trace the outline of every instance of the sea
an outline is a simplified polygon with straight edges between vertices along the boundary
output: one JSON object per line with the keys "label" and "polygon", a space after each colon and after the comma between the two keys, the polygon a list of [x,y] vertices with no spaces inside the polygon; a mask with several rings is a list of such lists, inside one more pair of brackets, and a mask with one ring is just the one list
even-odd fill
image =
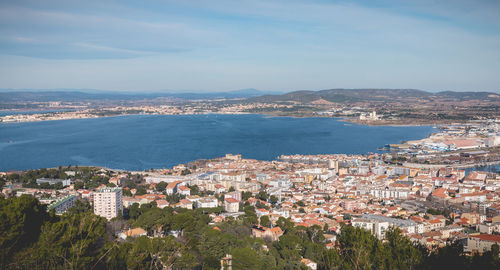
{"label": "sea", "polygon": [[152,168],[167,168],[199,159],[209,159],[223,156],[227,153],[240,154],[245,158],[264,160],[272,160],[283,154],[363,154],[377,152],[377,148],[393,143],[424,138],[434,132],[432,126],[369,126],[346,123],[334,118],[313,117],[309,118],[273,117],[262,115],[232,115],[206,114],[204,115],[134,115],[98,118],[16,123],[0,123],[0,171],[22,170],[73,165],[88,165],[127,170],[146,170]]}

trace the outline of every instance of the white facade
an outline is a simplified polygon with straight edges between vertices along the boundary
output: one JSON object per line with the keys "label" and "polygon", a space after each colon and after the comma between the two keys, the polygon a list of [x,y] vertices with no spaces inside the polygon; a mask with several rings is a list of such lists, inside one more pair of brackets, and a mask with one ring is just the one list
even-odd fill
{"label": "white facade", "polygon": [[97,190],[94,194],[94,214],[107,218],[109,220],[117,216],[122,213],[123,209],[122,194],[122,188],[104,188]]}
{"label": "white facade", "polygon": [[390,198],[407,199],[409,196],[410,192],[406,190],[395,190],[377,189],[372,189],[371,191],[370,189],[370,194],[375,197],[380,198]]}
{"label": "white facade", "polygon": [[216,198],[212,198],[206,197],[208,198],[203,198],[197,201],[196,204],[198,208],[211,208],[218,207],[218,201]]}

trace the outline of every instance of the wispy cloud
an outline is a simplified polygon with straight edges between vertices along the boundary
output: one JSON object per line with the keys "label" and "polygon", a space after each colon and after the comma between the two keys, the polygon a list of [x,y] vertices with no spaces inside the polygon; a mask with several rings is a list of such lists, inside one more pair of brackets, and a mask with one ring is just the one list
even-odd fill
{"label": "wispy cloud", "polygon": [[13,41],[15,42],[24,43],[38,43],[41,41],[35,38],[20,36],[14,36],[9,38]]}
{"label": "wispy cloud", "polygon": [[131,50],[106,46],[99,45],[87,43],[86,43],[77,42],[72,44],[78,47],[87,49],[91,50],[108,52],[123,53],[138,55],[144,55],[148,54],[148,52],[135,50]]}
{"label": "wispy cloud", "polygon": [[[0,2],[0,69],[8,64],[11,71],[15,66],[22,75],[18,78],[0,71],[0,81],[10,87],[26,84],[26,78],[49,88],[56,84],[60,87],[124,88],[165,89],[206,89],[255,87],[280,90],[340,87],[405,87],[431,89],[493,90],[500,85],[500,80],[496,74],[500,67],[500,2],[485,0],[449,0],[445,1],[423,0],[396,1],[392,0],[349,1],[255,0],[183,1],[113,2],[92,0],[79,2],[60,0],[42,1]],[[51,74],[71,72],[89,73],[89,69],[99,73],[92,76],[94,85],[78,85],[78,80],[62,79]],[[135,85],[123,82],[122,77],[134,78]]]}

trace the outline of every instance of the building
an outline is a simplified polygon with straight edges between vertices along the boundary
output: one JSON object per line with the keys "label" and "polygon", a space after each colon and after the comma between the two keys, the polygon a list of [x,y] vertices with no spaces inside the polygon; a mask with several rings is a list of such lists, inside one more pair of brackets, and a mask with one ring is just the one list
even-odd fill
{"label": "building", "polygon": [[372,219],[358,218],[353,220],[352,220],[351,224],[353,225],[351,226],[362,228],[366,230],[371,232],[373,234],[379,239],[381,239],[385,238],[385,234],[389,227],[390,227],[390,223],[386,221],[374,220]]}
{"label": "building", "polygon": [[225,258],[224,256],[220,261],[221,267],[220,269],[223,270],[232,270],[232,255],[228,254],[227,253]]}
{"label": "building", "polygon": [[122,188],[102,188],[97,190],[94,194],[94,214],[107,218],[109,220],[122,214],[123,210],[122,193]]}
{"label": "building", "polygon": [[282,234],[283,236],[283,232],[280,227],[277,227],[269,228],[257,225],[253,225],[255,226],[252,226],[252,234],[254,237],[267,239],[271,241],[277,241]]}
{"label": "building", "polygon": [[198,208],[213,208],[218,207],[218,200],[214,197],[204,197],[206,198],[202,198],[196,202],[197,209]]}
{"label": "building", "polygon": [[224,201],[224,208],[226,212],[234,213],[239,211],[239,201],[233,198],[226,198]]}
{"label": "building", "polygon": [[383,188],[385,189],[371,189],[369,194],[377,198],[382,199],[386,198],[387,199],[394,199],[392,198],[399,199],[407,199],[411,193],[407,190],[403,190],[389,189]]}
{"label": "building", "polygon": [[417,233],[424,233],[424,225],[417,223],[412,220],[406,220],[393,218],[382,216],[370,214],[363,214],[361,218],[356,219],[352,221],[352,225],[356,227],[360,227],[370,231],[380,239],[383,239],[388,228],[392,226],[397,227],[402,230],[410,234]]}
{"label": "building", "polygon": [[145,236],[147,235],[147,231],[139,227],[140,228],[136,228],[123,231],[119,234],[119,237],[125,240],[128,237],[135,238],[141,236]]}
{"label": "building", "polygon": [[486,251],[490,251],[492,246],[495,244],[500,245],[500,235],[480,234],[478,235],[469,235],[467,241],[467,246],[464,247],[464,251],[474,253],[479,252],[477,253],[482,253]]}
{"label": "building", "polygon": [[193,202],[187,199],[181,199],[178,205],[181,208],[189,209],[192,210],[193,208]]}
{"label": "building", "polygon": [[44,183],[48,183],[50,185],[54,185],[60,183],[63,185],[61,186],[68,186],[71,184],[71,180],[69,179],[62,179],[44,178],[40,178],[36,180],[37,185],[40,185]]}
{"label": "building", "polygon": [[177,189],[177,193],[181,195],[188,196],[190,195],[190,188],[186,186],[179,186]]}
{"label": "building", "polygon": [[177,193],[178,186],[183,182],[181,181],[174,181],[176,182],[172,182],[167,185],[166,189],[166,193],[167,195],[171,195],[175,193]]}
{"label": "building", "polygon": [[224,197],[225,199],[232,198],[238,201],[241,201],[242,199],[242,192],[240,191],[232,191],[234,192],[229,192],[224,195]]}
{"label": "building", "polygon": [[301,260],[301,264],[302,263],[309,269],[313,270],[317,270],[317,263],[308,259],[304,258]]}
{"label": "building", "polygon": [[74,206],[76,201],[76,196],[74,195],[69,195],[54,202],[48,206],[47,210],[49,211],[53,209],[54,209],[56,214],[61,214],[65,212],[70,208]]}

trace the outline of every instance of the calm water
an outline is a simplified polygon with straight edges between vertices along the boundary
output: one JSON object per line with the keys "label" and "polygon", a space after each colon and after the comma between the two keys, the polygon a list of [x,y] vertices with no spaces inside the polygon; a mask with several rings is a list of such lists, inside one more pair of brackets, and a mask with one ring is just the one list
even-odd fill
{"label": "calm water", "polygon": [[135,115],[118,117],[21,123],[0,124],[0,171],[72,165],[96,165],[118,169],[139,170],[168,167],[198,159],[220,157],[227,153],[241,154],[246,158],[271,160],[282,154],[291,154],[360,153],[375,152],[377,148],[389,143],[397,143],[403,140],[419,139],[428,136],[432,131],[432,127],[376,127],[349,125],[332,118],[300,118],[278,117],[270,118],[259,115],[198,115],[164,116]]}

